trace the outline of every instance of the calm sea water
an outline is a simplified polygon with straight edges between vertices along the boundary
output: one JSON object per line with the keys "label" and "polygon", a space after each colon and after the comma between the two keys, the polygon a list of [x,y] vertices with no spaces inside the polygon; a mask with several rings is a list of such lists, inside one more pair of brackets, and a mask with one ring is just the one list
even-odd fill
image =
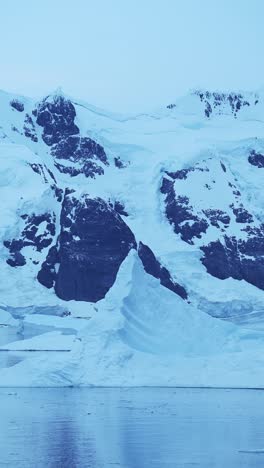
{"label": "calm sea water", "polygon": [[247,390],[168,389],[163,388],[123,389],[103,388],[81,389],[2,389],[0,391],[0,466],[14,468],[63,468],[86,467],[99,468],[103,467],[142,468],[190,467],[213,468],[264,468],[264,392]]}

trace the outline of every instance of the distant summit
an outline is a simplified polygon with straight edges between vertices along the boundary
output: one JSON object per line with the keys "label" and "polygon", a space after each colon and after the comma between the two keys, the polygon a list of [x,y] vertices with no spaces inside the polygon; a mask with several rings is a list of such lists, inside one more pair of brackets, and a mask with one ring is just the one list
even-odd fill
{"label": "distant summit", "polygon": [[248,92],[244,93],[228,92],[211,92],[200,89],[190,91],[190,94],[180,99],[174,103],[167,105],[167,109],[177,109],[179,108],[184,111],[184,103],[185,101],[188,108],[192,99],[193,103],[193,111],[197,106],[197,98],[200,102],[200,107],[205,117],[209,118],[218,115],[232,115],[236,118],[241,110],[242,110],[246,107],[253,107],[258,105],[260,101],[260,97],[258,93],[252,93]]}

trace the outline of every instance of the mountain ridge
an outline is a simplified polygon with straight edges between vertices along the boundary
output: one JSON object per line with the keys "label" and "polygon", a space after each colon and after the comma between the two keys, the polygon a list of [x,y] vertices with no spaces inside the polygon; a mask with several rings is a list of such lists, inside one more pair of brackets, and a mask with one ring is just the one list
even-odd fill
{"label": "mountain ridge", "polygon": [[[262,328],[264,314],[263,299],[264,279],[264,217],[262,187],[264,160],[264,141],[263,137],[264,109],[261,95],[233,93],[209,93],[196,91],[155,113],[118,117],[94,109],[57,91],[37,102],[0,92],[0,184],[2,221],[0,233],[1,251],[1,313],[21,317],[22,328],[31,314],[57,310],[66,316],[92,317],[91,322],[102,334],[113,334],[120,352],[126,347],[142,350],[144,341],[149,342],[145,352],[167,354],[182,352],[176,340],[183,343],[182,353],[186,353],[189,348],[203,353],[198,330],[215,328],[206,348],[210,354],[210,340],[215,339],[219,346],[227,346],[234,329],[234,342],[230,349],[236,349],[241,336],[244,344],[245,327],[250,329],[258,342],[257,330]],[[190,334],[191,321],[186,316],[196,317],[197,333]],[[142,318],[138,313],[140,306],[136,293],[137,287],[142,301]],[[98,316],[106,323],[107,331],[102,328]],[[152,308],[156,301],[158,314]],[[52,311],[49,324],[52,328]]]}

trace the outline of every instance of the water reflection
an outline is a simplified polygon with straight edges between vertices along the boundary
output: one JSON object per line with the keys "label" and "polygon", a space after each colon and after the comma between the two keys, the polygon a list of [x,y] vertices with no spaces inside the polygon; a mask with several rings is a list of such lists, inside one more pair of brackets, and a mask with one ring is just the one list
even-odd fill
{"label": "water reflection", "polygon": [[264,468],[264,453],[242,452],[249,450],[259,450],[264,447],[264,392],[259,391],[178,389],[68,389],[0,389],[0,466],[24,468],[44,468],[84,467],[101,468],[108,467],[137,468],[180,468],[194,466],[205,468]]}

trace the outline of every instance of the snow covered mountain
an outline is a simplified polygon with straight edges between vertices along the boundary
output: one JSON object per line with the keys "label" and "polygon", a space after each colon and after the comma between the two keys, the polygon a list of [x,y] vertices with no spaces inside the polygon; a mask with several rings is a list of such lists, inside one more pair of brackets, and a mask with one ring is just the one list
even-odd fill
{"label": "snow covered mountain", "polygon": [[[70,354],[71,359],[60,358],[40,373],[35,370],[42,367],[39,362],[27,359],[4,370],[2,383],[15,382],[15,376],[20,375],[20,383],[50,384],[52,375],[56,384],[73,383],[136,383],[182,383],[182,377],[175,374],[174,359],[184,356],[207,356],[241,352],[238,368],[253,349],[262,349],[264,269],[264,198],[262,188],[264,165],[264,93],[208,93],[200,90],[148,114],[126,115],[112,114],[72,99],[58,91],[35,103],[32,99],[0,93],[0,138],[1,246],[0,321],[17,319],[23,328],[35,315],[39,327],[46,315],[46,331],[57,329],[55,314],[65,318],[64,322],[79,317],[86,321]],[[153,359],[158,371],[146,379],[141,361]],[[118,379],[121,365],[124,377]],[[193,383],[190,377],[185,377],[185,383]],[[196,383],[209,381],[197,378]],[[158,359],[168,359],[158,365]]]}

